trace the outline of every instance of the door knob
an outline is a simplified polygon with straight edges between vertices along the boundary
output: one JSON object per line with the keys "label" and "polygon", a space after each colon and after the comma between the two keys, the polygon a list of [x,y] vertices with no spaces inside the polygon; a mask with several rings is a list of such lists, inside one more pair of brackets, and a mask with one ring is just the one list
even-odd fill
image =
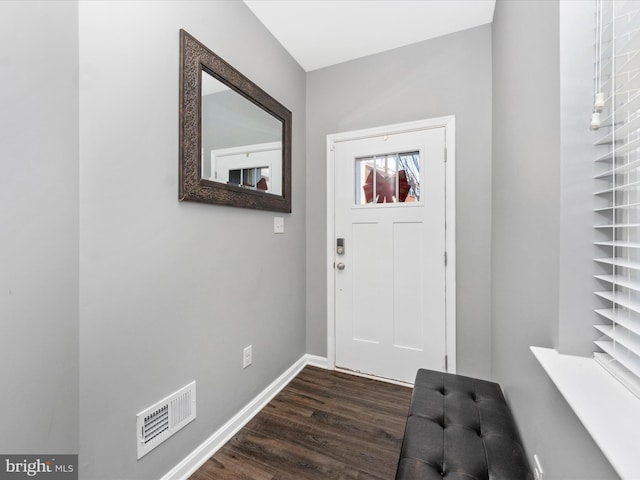
{"label": "door knob", "polygon": [[338,270],[344,270],[345,268],[345,264],[341,262],[336,265],[336,266]]}

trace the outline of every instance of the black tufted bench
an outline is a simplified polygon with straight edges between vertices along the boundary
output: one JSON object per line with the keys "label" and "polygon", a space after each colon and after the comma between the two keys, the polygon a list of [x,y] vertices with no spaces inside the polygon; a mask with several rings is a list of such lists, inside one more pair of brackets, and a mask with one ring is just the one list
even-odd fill
{"label": "black tufted bench", "polygon": [[420,369],[417,374],[395,480],[447,479],[452,480],[529,480],[533,479],[515,424],[500,387],[497,383],[451,374]]}

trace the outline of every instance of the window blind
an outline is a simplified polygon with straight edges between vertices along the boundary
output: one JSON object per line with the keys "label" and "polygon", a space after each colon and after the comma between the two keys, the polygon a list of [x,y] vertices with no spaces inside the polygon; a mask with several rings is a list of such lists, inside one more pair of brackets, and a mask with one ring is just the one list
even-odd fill
{"label": "window blind", "polygon": [[595,342],[594,358],[640,397],[640,3],[636,0],[596,0],[594,104],[591,127],[598,131],[595,156],[596,168],[596,239],[595,244],[601,256],[595,258],[599,290],[594,293],[601,300],[602,308],[596,309],[598,321],[595,327],[600,336]]}

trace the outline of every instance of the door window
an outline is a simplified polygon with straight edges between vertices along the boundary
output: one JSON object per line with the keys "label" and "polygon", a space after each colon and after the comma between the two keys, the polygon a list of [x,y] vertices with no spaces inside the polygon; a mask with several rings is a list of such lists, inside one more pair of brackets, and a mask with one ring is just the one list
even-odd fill
{"label": "door window", "polygon": [[420,155],[418,151],[382,155],[357,158],[355,162],[355,205],[362,205],[376,203],[407,203],[420,201]]}
{"label": "door window", "polygon": [[265,191],[269,189],[269,167],[258,167],[230,170],[229,171],[229,179],[228,183],[231,184],[254,188]]}

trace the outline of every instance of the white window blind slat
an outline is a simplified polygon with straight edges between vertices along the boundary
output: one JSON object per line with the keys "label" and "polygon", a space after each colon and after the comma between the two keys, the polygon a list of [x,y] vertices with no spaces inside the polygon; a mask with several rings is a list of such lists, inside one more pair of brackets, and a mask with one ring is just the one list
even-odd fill
{"label": "white window blind slat", "polygon": [[[629,269],[640,270],[640,260],[634,260],[622,257],[609,257],[607,258],[603,258],[593,259],[597,262],[603,264],[615,266],[619,268],[624,268]],[[616,245],[616,247],[621,248],[620,246]]]}
{"label": "white window blind slat", "polygon": [[621,286],[625,288],[640,292],[640,280],[632,280],[625,276],[619,275],[596,275],[595,278],[602,281],[612,284]]}
{"label": "white window blind slat", "polygon": [[617,246],[620,248],[625,248],[640,249],[640,242],[621,242],[605,241],[601,241],[599,242],[594,242],[594,245],[601,246],[609,246],[607,247]]}
{"label": "white window blind slat", "polygon": [[640,83],[640,75],[638,75],[639,71],[628,67],[625,71],[607,78],[603,85],[604,91],[612,92],[616,94],[628,93],[637,90]]}
{"label": "white window blind slat", "polygon": [[631,391],[640,391],[640,378],[621,365],[609,354],[600,352],[596,352],[594,355],[594,359],[615,377],[619,379],[624,384],[628,386]]}
{"label": "white window blind slat", "polygon": [[637,0],[617,0],[617,7],[615,11],[618,22],[623,22],[626,16],[636,13],[638,11],[638,7]]}
{"label": "white window blind slat", "polygon": [[635,181],[628,184],[612,186],[608,188],[595,192],[595,195],[599,196],[602,195],[607,195],[611,194],[615,192],[620,192],[640,187],[640,181]]}
{"label": "white window blind slat", "polygon": [[[626,124],[622,125],[615,129],[615,141],[623,141],[629,134],[637,132],[640,127],[640,116],[632,119]],[[594,144],[598,145],[607,145],[613,143],[614,131],[606,135],[599,140]]]}
{"label": "white window blind slat", "polygon": [[614,308],[619,307],[626,309],[628,313],[640,315],[640,301],[635,300],[619,292],[615,291],[598,291],[594,292],[597,296],[601,298],[609,301],[613,303]]}
{"label": "white window blind slat", "polygon": [[595,343],[597,350],[594,355],[598,362],[640,396],[640,227],[640,136],[640,1],[596,0],[595,65],[594,119],[599,120],[591,125],[601,133],[595,145],[594,158],[598,169],[594,177],[597,185],[594,193],[597,237],[594,244],[601,254],[594,257],[597,270],[595,276],[603,290],[594,292],[604,307],[594,310],[600,323],[593,325],[600,337]]}
{"label": "white window blind slat", "polygon": [[640,320],[627,314],[624,310],[616,309],[599,309],[595,311],[605,319],[610,320],[617,325],[621,325],[628,330],[638,334],[640,333]]}
{"label": "white window blind slat", "polygon": [[605,318],[612,321],[616,321],[616,310],[612,309],[596,309],[595,312]]}
{"label": "white window blind slat", "polygon": [[[629,54],[628,58],[622,58],[620,62],[616,65],[616,75],[623,75],[631,73],[637,73],[637,64],[634,57],[638,52],[635,50]],[[640,43],[640,37],[637,37],[634,43]]]}
{"label": "white window blind slat", "polygon": [[640,205],[640,203],[632,203],[630,204],[622,204],[610,205],[606,207],[595,209],[594,211],[599,213],[626,208],[638,208]]}
{"label": "white window blind slat", "polygon": [[595,328],[605,335],[607,337],[624,347],[630,352],[638,351],[640,348],[640,340],[636,333],[619,325],[614,326],[612,325],[595,325]]}
{"label": "white window blind slat", "polygon": [[[640,107],[640,92],[632,96],[629,100],[618,105],[615,111],[616,116],[619,117],[624,118],[628,115],[636,113]],[[612,121],[612,115],[609,114],[603,117],[602,125],[610,128]],[[604,114],[611,112],[610,102],[612,98],[607,98],[604,109]]]}
{"label": "white window blind slat", "polygon": [[618,343],[611,340],[601,340],[594,343],[607,353],[617,362],[627,369],[636,376],[640,377],[640,358],[632,352]]}
{"label": "white window blind slat", "polygon": [[[624,78],[617,82],[614,91],[616,95],[632,92],[637,90],[640,86],[640,75],[638,71],[636,71],[631,74],[624,74]],[[615,77],[613,80],[615,81]]]}
{"label": "white window blind slat", "polygon": [[[624,155],[633,152],[640,147],[640,137],[630,140],[629,140],[623,145],[616,146],[615,150],[610,150],[595,159],[598,163],[607,160],[613,160],[614,156],[622,159]],[[603,178],[615,174],[624,173],[639,166],[640,164],[640,159],[639,159],[632,162],[616,165],[604,172],[597,175],[595,178]]]}
{"label": "white window blind slat", "polygon": [[615,229],[624,228],[635,228],[640,227],[640,223],[610,223],[612,224],[608,224],[598,225],[593,228],[600,229],[612,229],[617,228]]}

